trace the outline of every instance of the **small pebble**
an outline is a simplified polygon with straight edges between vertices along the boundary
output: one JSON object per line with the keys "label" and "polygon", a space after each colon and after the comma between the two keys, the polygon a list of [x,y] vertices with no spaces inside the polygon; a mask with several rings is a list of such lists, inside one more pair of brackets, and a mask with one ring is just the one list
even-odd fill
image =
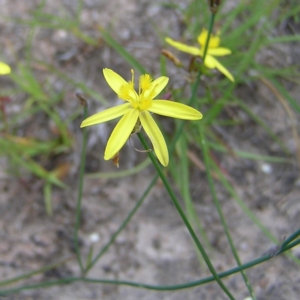
{"label": "small pebble", "polygon": [[91,243],[97,243],[100,239],[100,238],[99,234],[95,232],[96,233],[92,233],[89,237]]}
{"label": "small pebble", "polygon": [[272,173],[272,169],[271,165],[270,165],[266,163],[265,163],[261,165],[261,170],[266,174],[270,174]]}

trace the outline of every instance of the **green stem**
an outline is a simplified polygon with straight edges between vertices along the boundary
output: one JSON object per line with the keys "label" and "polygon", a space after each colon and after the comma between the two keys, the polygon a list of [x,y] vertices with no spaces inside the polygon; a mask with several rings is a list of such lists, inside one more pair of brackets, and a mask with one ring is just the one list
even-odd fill
{"label": "green stem", "polygon": [[[196,100],[196,95],[200,81],[202,73],[199,71],[195,82],[192,86],[192,94],[188,102],[188,105],[190,106],[194,105],[193,104]],[[175,147],[176,143],[180,136],[182,132],[185,122],[186,121],[181,121],[176,132],[173,140],[170,147],[170,153],[172,153]],[[206,56],[208,47],[209,41],[212,31],[214,23],[215,18],[215,14],[211,14],[211,16],[208,33],[208,37],[206,41],[203,57],[203,61],[204,61]]]}
{"label": "green stem", "polygon": [[[182,209],[173,191],[170,186],[168,181],[163,172],[157,160],[152,151],[149,151],[148,155],[157,171],[158,174],[161,179],[175,206],[178,212],[189,232],[196,245],[204,259],[210,271],[215,279],[223,290],[228,296],[229,298],[234,300],[234,298],[226,287],[220,279],[211,262],[206,252],[197,236],[189,222]],[[149,149],[148,144],[142,134],[138,132],[138,136],[145,149]]]}
{"label": "green stem", "polygon": [[[79,264],[81,272],[82,273],[84,273],[84,269],[80,252],[79,243],[79,239],[78,234],[80,225],[81,213],[81,209],[83,190],[83,183],[85,167],[86,157],[87,132],[86,128],[83,128],[83,134],[82,147],[81,160],[79,174],[78,194],[76,210],[76,215],[75,230],[74,239],[76,254],[77,260]],[[84,105],[84,119],[87,118],[87,105]]]}
{"label": "green stem", "polygon": [[291,243],[291,242],[299,236],[300,236],[300,229],[297,230],[297,231],[292,234],[286,239],[284,241],[282,244],[282,247],[284,247]]}
{"label": "green stem", "polygon": [[[90,283],[100,284],[104,284],[125,285],[137,288],[142,288],[151,290],[164,291],[172,291],[195,287],[201,285],[209,283],[215,281],[214,276],[210,276],[205,278],[181,284],[165,286],[151,285],[138,282],[134,282],[123,280],[115,280],[99,279],[80,277],[72,277],[30,285],[25,285],[18,287],[10,289],[0,291],[0,296],[4,296],[24,290],[51,287],[49,286],[60,285],[70,283],[78,281]],[[273,256],[266,255],[246,263],[242,265],[228,270],[220,273],[218,275],[219,278],[223,278],[253,267],[254,266],[262,263],[273,258]],[[298,239],[293,242],[280,249],[276,256],[300,244],[300,239]]]}
{"label": "green stem", "polygon": [[[10,285],[19,281],[27,279],[35,275],[47,272],[48,271],[52,270],[61,266],[71,259],[73,256],[64,259],[60,261],[43,267],[38,269],[21,275],[10,279],[5,280],[0,282],[0,286]],[[1,291],[0,294],[1,296]]]}
{"label": "green stem", "polygon": [[203,62],[204,64],[205,60],[208,48],[209,42],[213,27],[215,18],[215,14],[213,13],[212,12],[209,26],[208,34],[204,50],[203,57]]}

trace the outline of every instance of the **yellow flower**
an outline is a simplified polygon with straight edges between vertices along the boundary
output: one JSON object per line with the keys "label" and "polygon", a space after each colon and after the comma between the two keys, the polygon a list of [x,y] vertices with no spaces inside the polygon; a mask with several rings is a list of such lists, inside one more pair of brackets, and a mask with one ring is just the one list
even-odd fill
{"label": "yellow flower", "polygon": [[[231,54],[231,50],[223,47],[219,47],[220,41],[219,35],[211,35],[208,46],[207,52],[204,63],[206,67],[212,69],[216,68],[228,78],[232,81],[234,81],[234,79],[230,72],[216,59],[215,60],[214,56],[223,56]],[[203,57],[205,44],[208,36],[208,31],[204,28],[198,37],[198,43],[200,44],[200,48],[189,46],[179,42],[174,41],[170,38],[165,39],[167,43],[179,50],[193,55],[195,56],[199,56]]]}
{"label": "yellow flower", "polygon": [[167,166],[169,161],[168,150],[163,136],[159,128],[150,113],[154,113],[170,117],[189,120],[198,120],[202,118],[202,114],[198,111],[188,106],[183,104],[165,100],[158,100],[154,99],[166,86],[169,79],[163,76],[153,80],[147,73],[139,77],[139,89],[138,94],[134,88],[134,73],[132,69],[132,80],[127,82],[119,75],[110,69],[103,69],[105,79],[109,85],[119,98],[125,101],[126,103],[105,110],[89,117],[82,122],[81,127],[89,126],[105,122],[123,116],[117,124],[109,138],[104,155],[105,160],[111,159],[116,155],[126,142],[138,121],[139,121],[150,139],[157,157],[163,166]]}
{"label": "yellow flower", "polygon": [[11,68],[6,64],[2,62],[0,62],[0,75],[5,75],[10,73],[11,72]]}

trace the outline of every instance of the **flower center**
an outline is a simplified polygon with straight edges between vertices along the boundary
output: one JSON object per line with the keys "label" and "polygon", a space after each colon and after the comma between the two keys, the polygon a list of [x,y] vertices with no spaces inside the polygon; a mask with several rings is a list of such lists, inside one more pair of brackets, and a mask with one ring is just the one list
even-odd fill
{"label": "flower center", "polygon": [[150,107],[152,103],[152,99],[154,98],[154,90],[155,88],[152,83],[152,79],[150,75],[149,74],[145,74],[139,77],[139,92],[137,93],[134,88],[134,72],[135,71],[131,70],[132,74],[132,80],[125,84],[121,86],[119,93],[119,97],[124,100],[130,102],[133,108],[142,111],[146,110]]}
{"label": "flower center", "polygon": [[[208,48],[218,48],[220,43],[219,33],[218,33],[215,35],[211,34],[208,46]],[[204,28],[198,37],[198,41],[200,45],[200,48],[204,48],[205,46],[208,35],[208,31],[205,29]]]}

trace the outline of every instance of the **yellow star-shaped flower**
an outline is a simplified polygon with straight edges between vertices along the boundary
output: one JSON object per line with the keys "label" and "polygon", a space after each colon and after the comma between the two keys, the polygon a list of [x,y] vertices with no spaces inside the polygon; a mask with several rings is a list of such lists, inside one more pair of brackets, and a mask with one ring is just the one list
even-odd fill
{"label": "yellow star-shaped flower", "polygon": [[119,75],[110,69],[103,69],[104,76],[108,84],[120,99],[124,100],[126,103],[105,110],[89,117],[82,122],[81,127],[89,126],[105,122],[122,116],[111,134],[107,143],[104,155],[104,160],[110,160],[115,156],[124,145],[130,136],[137,122],[139,121],[150,139],[157,157],[163,166],[167,166],[169,161],[168,150],[163,136],[159,128],[151,115],[153,113],[170,117],[188,120],[198,120],[202,118],[202,114],[198,111],[186,105],[166,100],[160,100],[154,99],[166,86],[169,80],[165,75],[154,80],[147,73],[139,77],[139,91],[134,90],[134,73],[132,69],[132,80],[127,82]]}
{"label": "yellow star-shaped flower", "polygon": [[2,62],[0,62],[0,75],[6,75],[10,73],[11,72],[11,68],[6,64]]}
{"label": "yellow star-shaped flower", "polygon": [[[207,52],[204,63],[206,67],[212,69],[216,68],[228,78],[232,81],[234,81],[234,79],[230,72],[216,59],[215,60],[214,56],[223,56],[231,54],[231,50],[223,47],[219,47],[220,41],[219,35],[211,35],[208,46]],[[179,50],[190,54],[195,56],[199,56],[203,57],[205,44],[208,36],[208,31],[204,28],[198,37],[198,43],[200,44],[200,48],[189,46],[185,44],[175,41],[170,38],[165,38],[166,42],[175,48]]]}

